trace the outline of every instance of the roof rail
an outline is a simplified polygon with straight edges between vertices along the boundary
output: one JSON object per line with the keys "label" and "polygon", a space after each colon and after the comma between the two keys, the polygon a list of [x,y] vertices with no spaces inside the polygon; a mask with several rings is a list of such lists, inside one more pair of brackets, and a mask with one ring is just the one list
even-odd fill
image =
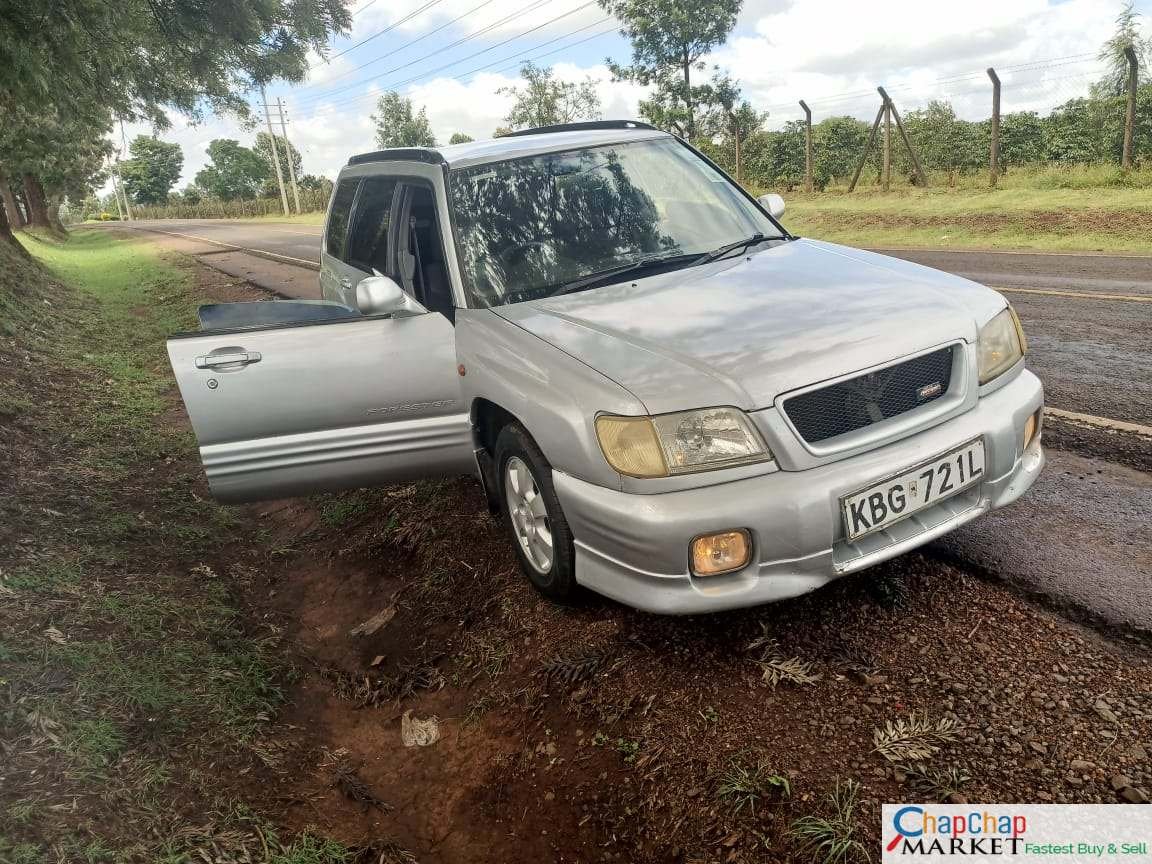
{"label": "roof rail", "polygon": [[588,121],[551,125],[508,132],[498,137],[516,137],[530,135],[574,131],[625,129],[642,129],[658,131],[654,126],[640,121],[628,120],[602,120],[598,121]]}
{"label": "roof rail", "polygon": [[428,148],[393,148],[354,155],[348,161],[347,165],[351,166],[375,162],[388,161],[417,161],[435,164],[441,164],[445,161],[440,153],[436,150]]}

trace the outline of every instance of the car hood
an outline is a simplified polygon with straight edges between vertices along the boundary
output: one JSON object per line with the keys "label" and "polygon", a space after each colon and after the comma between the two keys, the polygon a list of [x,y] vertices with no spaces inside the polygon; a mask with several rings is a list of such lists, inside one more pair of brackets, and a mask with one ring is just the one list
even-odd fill
{"label": "car hood", "polygon": [[768,407],[782,393],[956,340],[974,341],[981,326],[1006,304],[999,294],[977,283],[895,258],[810,240],[796,240],[769,247],[757,253],[564,296],[498,307],[493,311],[601,372],[633,393],[652,414],[713,405],[732,405],[748,410]]}

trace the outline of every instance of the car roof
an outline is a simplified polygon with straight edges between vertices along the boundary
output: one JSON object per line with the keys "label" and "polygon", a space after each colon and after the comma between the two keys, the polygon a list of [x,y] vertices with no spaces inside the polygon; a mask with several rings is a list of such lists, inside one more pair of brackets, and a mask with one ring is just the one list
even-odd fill
{"label": "car roof", "polygon": [[451,169],[585,147],[673,137],[667,133],[638,122],[628,121],[608,121],[603,123],[574,124],[515,133],[507,136],[434,148],[394,148],[356,155],[349,160],[349,166],[379,162],[404,160],[446,164]]}

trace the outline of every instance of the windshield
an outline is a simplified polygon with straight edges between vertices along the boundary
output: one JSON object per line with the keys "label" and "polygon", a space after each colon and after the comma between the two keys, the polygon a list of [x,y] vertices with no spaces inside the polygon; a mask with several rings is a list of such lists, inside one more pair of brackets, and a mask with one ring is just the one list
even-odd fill
{"label": "windshield", "polygon": [[720,172],[673,138],[603,146],[517,159],[452,171],[451,190],[464,286],[476,305],[495,306],[548,296],[575,280],[651,258],[701,255],[757,234],[780,238],[780,230]]}

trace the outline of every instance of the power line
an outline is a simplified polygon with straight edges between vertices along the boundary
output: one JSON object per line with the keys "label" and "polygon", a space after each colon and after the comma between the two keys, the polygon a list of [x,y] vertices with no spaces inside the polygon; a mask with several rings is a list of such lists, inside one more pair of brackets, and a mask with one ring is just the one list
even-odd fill
{"label": "power line", "polygon": [[400,19],[376,33],[372,34],[353,45],[333,55],[329,60],[334,60],[389,32],[399,26],[413,19],[426,10],[439,4],[442,0],[430,0],[427,3]]}
{"label": "power line", "polygon": [[329,81],[334,81],[345,77],[396,54],[422,41],[454,24],[493,2],[495,0],[485,0],[471,9],[412,40],[400,46],[388,54],[384,54],[353,68],[333,76]]}
{"label": "power line", "polygon": [[[484,65],[450,77],[450,80],[461,80],[476,73],[513,60],[511,64],[503,66],[499,71],[517,66],[524,62],[529,62],[547,57],[597,38],[618,32],[616,26],[547,52],[529,57],[525,55],[538,49],[570,37],[611,19],[609,16],[540,44],[526,51],[521,51]],[[378,98],[379,92],[373,92],[354,96],[329,103],[324,108],[332,108]],[[408,83],[435,73],[440,70],[432,70],[403,83]]]}
{"label": "power line", "polygon": [[[556,0],[536,0],[528,6],[511,13],[479,30],[458,39],[417,59],[398,65],[376,75],[318,94],[307,97],[303,102],[311,102],[325,99],[377,80],[394,72],[410,67],[462,44],[477,38],[517,17],[521,16]],[[449,25],[445,24],[426,34],[400,46],[396,50],[361,65],[336,77],[346,77],[347,75],[387,58],[419,42]],[[487,5],[486,1],[481,6]]]}

